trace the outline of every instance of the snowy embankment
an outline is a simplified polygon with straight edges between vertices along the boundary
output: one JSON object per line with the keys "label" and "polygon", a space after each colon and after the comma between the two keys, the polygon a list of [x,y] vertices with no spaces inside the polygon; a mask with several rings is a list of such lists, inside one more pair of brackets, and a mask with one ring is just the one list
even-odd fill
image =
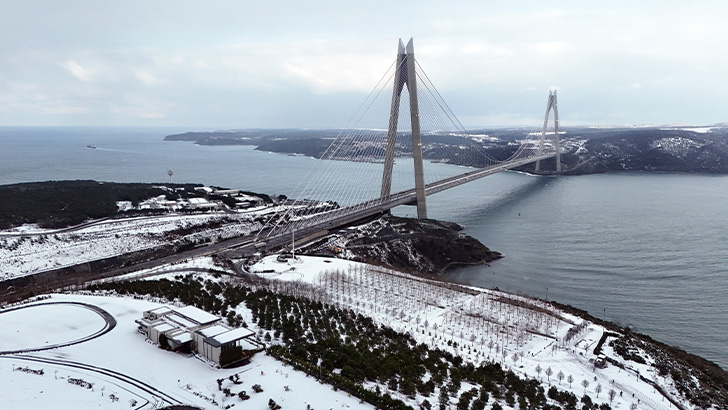
{"label": "snowy embankment", "polygon": [[0,232],[0,280],[10,279],[115,256],[168,244],[175,241],[203,242],[207,240],[223,239],[246,234],[260,228],[260,224],[254,221],[256,213],[236,214],[216,214],[182,215],[107,220],[75,230],[42,230],[31,226]]}

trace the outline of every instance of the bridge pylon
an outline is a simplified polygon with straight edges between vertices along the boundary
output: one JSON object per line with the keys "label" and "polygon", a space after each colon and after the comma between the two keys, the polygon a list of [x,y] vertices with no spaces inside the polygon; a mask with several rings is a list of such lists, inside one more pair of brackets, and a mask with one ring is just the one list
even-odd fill
{"label": "bridge pylon", "polygon": [[[542,153],[545,147],[545,142],[546,132],[550,111],[553,110],[554,114],[554,144],[556,151],[556,155],[555,159],[556,163],[556,172],[561,172],[560,144],[559,125],[559,121],[557,101],[557,90],[550,90],[547,105],[546,112],[539,144],[539,153]],[[536,162],[535,172],[540,172],[540,160]]]}
{"label": "bridge pylon", "polygon": [[416,201],[418,218],[422,219],[427,218],[425,189],[423,168],[421,135],[417,91],[413,39],[411,38],[405,47],[400,38],[399,42],[389,123],[381,192],[381,198],[388,197],[391,193],[392,176],[394,161],[396,137],[397,133],[401,94],[405,85],[407,86],[409,98],[413,153]]}

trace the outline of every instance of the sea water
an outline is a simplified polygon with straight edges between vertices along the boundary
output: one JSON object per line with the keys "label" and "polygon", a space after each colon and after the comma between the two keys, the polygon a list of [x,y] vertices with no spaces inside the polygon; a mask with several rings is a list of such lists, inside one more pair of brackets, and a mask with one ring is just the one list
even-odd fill
{"label": "sea water", "polygon": [[[728,209],[728,176],[632,173],[560,177],[538,177],[509,172],[498,174],[428,197],[428,216],[463,224],[467,233],[506,257],[487,266],[462,267],[451,274],[457,280],[475,285],[505,290],[573,305],[601,318],[627,325],[660,341],[683,348],[728,368]],[[173,170],[172,182],[193,182],[265,193],[290,195],[316,162],[312,158],[256,151],[250,146],[200,146],[187,142],[163,141],[163,136],[190,129],[92,128],[24,128],[4,127],[0,129],[0,184],[51,180],[86,179],[119,182],[169,182],[168,170]],[[357,186],[362,174],[347,162],[335,161],[341,184]],[[397,215],[415,216],[414,207],[400,207],[394,211]],[[381,164],[371,164],[367,172],[376,173]],[[446,167],[440,163],[427,166]]]}

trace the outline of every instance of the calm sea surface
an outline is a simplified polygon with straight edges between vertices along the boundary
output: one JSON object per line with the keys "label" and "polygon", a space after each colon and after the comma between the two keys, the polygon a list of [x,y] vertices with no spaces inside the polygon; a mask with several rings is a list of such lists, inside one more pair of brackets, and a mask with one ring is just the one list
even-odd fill
{"label": "calm sea surface", "polygon": [[[728,176],[717,176],[626,173],[572,177],[537,177],[513,173],[501,173],[427,198],[429,217],[457,222],[487,246],[505,254],[505,258],[488,266],[461,268],[452,275],[460,281],[566,303],[589,311],[592,315],[628,325],[665,343],[676,345],[728,368],[728,187]],[[50,180],[83,179],[122,182],[167,182],[169,169],[174,170],[173,182],[194,182],[288,196],[316,161],[309,158],[259,152],[248,146],[205,147],[183,142],[163,142],[163,136],[190,129],[86,128],[0,128],[0,184]],[[351,163],[336,162],[343,184],[361,183],[361,169],[351,173]],[[403,207],[394,211],[400,215],[414,215],[414,208]],[[371,173],[380,172],[381,165],[371,164]],[[86,149],[87,144],[95,144],[98,149]]]}

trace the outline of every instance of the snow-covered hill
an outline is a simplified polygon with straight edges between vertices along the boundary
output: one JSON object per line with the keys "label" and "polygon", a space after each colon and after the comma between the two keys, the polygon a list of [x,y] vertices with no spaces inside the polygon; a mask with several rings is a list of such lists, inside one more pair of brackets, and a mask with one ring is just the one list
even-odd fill
{"label": "snow-covered hill", "polygon": [[[434,391],[403,393],[404,385],[367,381],[360,385],[373,394],[384,394],[414,409],[430,403],[435,409],[446,391],[444,408],[454,408],[484,386],[483,381],[467,380],[454,384],[456,367],[468,366],[501,368],[549,393],[548,404],[563,407],[555,398],[562,392],[616,409],[669,409],[675,406],[670,400],[687,409],[696,408],[679,392],[672,375],[660,371],[652,351],[631,346],[631,354],[642,357],[645,363],[638,363],[617,352],[624,335],[610,332],[607,328],[537,300],[501,292],[424,279],[399,272],[333,258],[304,257],[282,262],[270,256],[252,267],[252,276],[223,273],[208,260],[135,274],[137,280],[147,281],[152,288],[169,295],[166,284],[178,283],[181,287],[197,282],[201,288],[193,298],[209,295],[221,300],[225,316],[254,330],[261,340],[266,342],[283,362],[259,352],[250,365],[230,370],[216,369],[198,358],[167,352],[145,342],[134,322],[145,310],[163,303],[181,303],[139,294],[119,297],[117,292],[103,291],[94,295],[53,295],[50,301],[86,302],[109,312],[119,324],[109,333],[79,344],[35,353],[0,355],[0,379],[12,381],[13,389],[0,391],[0,401],[20,407],[31,402],[32,407],[73,408],[95,406],[106,408],[148,408],[176,402],[191,404],[205,408],[265,408],[271,398],[284,408],[373,408],[368,403],[314,380],[326,363],[310,372],[299,372],[285,362],[297,366],[288,335],[267,322],[269,313],[262,313],[260,304],[280,294],[275,310],[301,298],[329,306],[336,311],[342,346],[364,348],[356,334],[345,329],[345,324],[370,318],[378,329],[392,329],[414,345],[452,355],[444,379],[432,384]],[[23,318],[12,312],[0,313],[0,325],[5,331],[0,339],[0,351],[22,347],[30,349],[59,340],[73,340],[103,325],[100,320],[88,315],[71,315],[41,304],[25,310]],[[510,405],[508,389],[487,399],[487,408],[518,408],[518,395]],[[245,303],[228,304],[227,300],[245,287],[258,307]],[[127,289],[122,281],[96,285],[98,289]],[[304,319],[309,333],[315,342],[319,318],[311,323]],[[595,348],[602,340],[601,353],[609,362],[601,369]],[[244,389],[252,399],[243,401],[236,395]],[[252,384],[260,384],[264,393],[252,393]],[[351,369],[337,369],[331,375],[346,375]],[[426,371],[423,381],[435,381],[435,375]],[[206,265],[215,272],[200,273]],[[307,310],[302,304],[290,312]],[[222,388],[230,388],[230,396],[223,395]],[[260,298],[263,290],[273,297]],[[725,408],[717,401],[713,408]]]}

